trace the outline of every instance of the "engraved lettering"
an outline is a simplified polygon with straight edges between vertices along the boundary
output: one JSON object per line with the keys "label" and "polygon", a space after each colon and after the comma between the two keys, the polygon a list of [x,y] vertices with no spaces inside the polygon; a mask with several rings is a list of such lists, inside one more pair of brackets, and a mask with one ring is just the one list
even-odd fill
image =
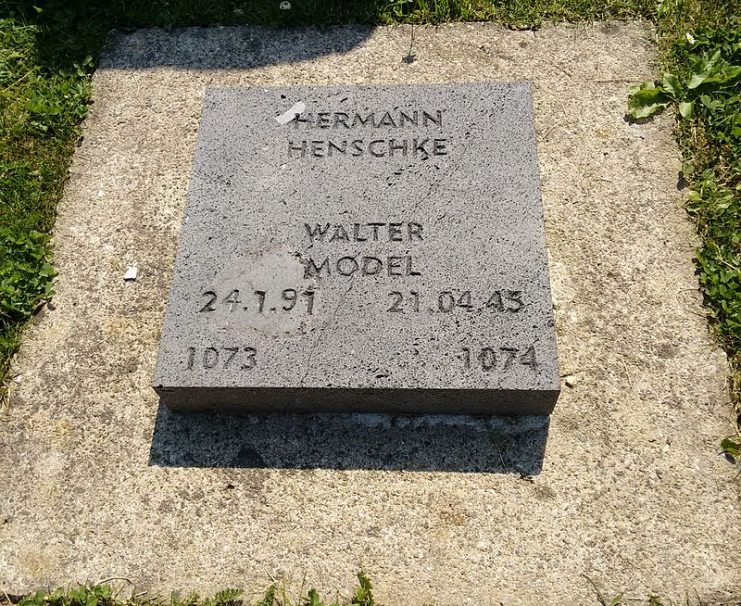
{"label": "engraved lettering", "polygon": [[337,271],[340,275],[347,276],[351,276],[358,271],[359,267],[357,262],[354,257],[347,256],[339,259],[337,263]]}
{"label": "engraved lettering", "polygon": [[372,228],[373,234],[373,241],[378,241],[378,228],[387,225],[384,223],[368,223],[368,225]]}
{"label": "engraved lettering", "polygon": [[389,152],[389,156],[393,157],[395,151],[401,151],[402,157],[406,157],[408,150],[408,140],[404,139],[398,144],[396,139],[390,139],[388,145]]}
{"label": "engraved lettering", "polygon": [[469,311],[473,311],[472,299],[470,291],[464,291],[457,300],[456,305]]}
{"label": "engraved lettering", "polygon": [[290,304],[287,306],[282,306],[283,311],[288,311],[292,310],[296,303],[297,299],[297,291],[294,289],[284,289],[281,294],[282,299]]}
{"label": "engraved lettering", "polygon": [[423,159],[426,159],[430,156],[425,147],[426,144],[430,142],[428,138],[418,142],[418,139],[413,139],[414,156],[416,157],[418,153],[423,154]]}
{"label": "engraved lettering", "polygon": [[483,347],[478,357],[481,366],[484,371],[489,371],[494,368],[497,364],[497,357],[495,352],[492,348],[488,347]]}
{"label": "engraved lettering", "polygon": [[228,368],[230,364],[239,351],[239,347],[224,347],[223,350],[229,353],[224,363],[224,369]]}
{"label": "engraved lettering", "polygon": [[422,233],[423,228],[421,224],[412,222],[407,225],[409,241],[413,241],[416,237],[420,242],[423,238]]}
{"label": "engraved lettering", "polygon": [[389,276],[402,276],[402,257],[398,257],[390,256],[387,261],[387,271]]}
{"label": "engraved lettering", "polygon": [[433,139],[433,154],[438,156],[443,155],[447,155],[447,149],[446,147],[447,139]]}
{"label": "engraved lettering", "polygon": [[339,240],[349,241],[350,239],[345,228],[341,225],[334,225],[334,233],[330,239],[330,243],[334,241]]}
{"label": "engraved lettering", "polygon": [[508,307],[508,310],[514,312],[518,312],[524,305],[521,298],[523,293],[520,291],[507,291],[507,298],[509,302],[514,304],[514,307]]}
{"label": "engraved lettering", "polygon": [[373,112],[364,117],[360,114],[356,113],[352,123],[352,127],[361,126],[365,126],[368,124],[375,125],[375,117]]}
{"label": "engraved lettering", "polygon": [[362,155],[363,151],[363,140],[354,140],[351,144],[352,150],[351,155],[356,157]]}
{"label": "engraved lettering", "polygon": [[415,291],[409,291],[412,296],[414,300],[413,309],[415,312],[419,312],[419,293]]}
{"label": "engraved lettering", "polygon": [[485,307],[490,307],[498,311],[503,311],[504,309],[501,293],[500,291],[496,291],[491,296],[487,302]]}
{"label": "engraved lettering", "polygon": [[401,228],[403,224],[401,223],[389,223],[388,226],[389,237],[389,241],[402,241],[402,235]]}
{"label": "engraved lettering", "polygon": [[362,242],[367,241],[367,238],[365,238],[360,236],[361,224],[357,223],[353,223],[353,240],[358,242]]}
{"label": "engraved lettering", "polygon": [[399,121],[399,126],[402,127],[408,122],[412,125],[417,126],[418,124],[418,111],[414,110],[411,117],[406,113],[402,111],[400,112]]}
{"label": "engraved lettering", "polygon": [[[402,158],[410,156],[424,160],[432,156],[444,156],[450,154],[451,139],[437,137],[433,139],[408,138],[398,136],[394,138],[369,140],[361,138],[336,140],[330,139],[320,140],[288,141],[288,157],[326,158],[340,155],[359,157],[367,154],[375,158],[397,157]],[[381,129],[418,128],[435,128],[439,129],[443,127],[443,110],[433,110],[401,109],[396,109],[380,112],[335,112],[323,111],[315,114],[307,113],[297,116],[292,120],[295,128],[325,130],[330,128],[347,130],[365,128]]]}
{"label": "engraved lettering", "polygon": [[313,277],[313,276],[322,277],[322,271],[326,272],[327,277],[330,275],[330,269],[329,258],[325,258],[321,265],[317,266],[312,258],[307,260],[304,264],[304,278],[307,279]]}
{"label": "engraved lettering", "polygon": [[342,154],[347,154],[347,141],[342,141],[340,145],[329,139],[328,144],[328,152],[327,154],[330,158],[333,154],[334,149]]}
{"label": "engraved lettering", "polygon": [[[432,299],[429,303],[436,301],[436,305],[426,305],[429,312],[454,313],[458,311],[485,313],[490,311],[503,312],[515,312],[524,306],[520,299],[522,291],[496,291],[490,296],[468,290],[452,289],[428,294],[422,293],[421,297],[425,299]],[[405,276],[417,276],[422,274],[414,269],[414,256],[408,255],[400,258],[405,264]],[[516,293],[518,298],[518,308],[507,308],[502,301],[502,293]],[[416,307],[419,307],[420,293],[412,292],[417,301]],[[398,271],[395,266],[392,271]]]}
{"label": "engraved lettering", "polygon": [[468,348],[463,348],[463,353],[464,367],[466,368],[470,368],[471,364],[470,357],[470,349]]}
{"label": "engraved lettering", "polygon": [[[260,314],[264,313],[266,300],[270,294],[267,290],[253,290],[252,293],[257,300],[257,304],[256,309],[246,301],[244,306],[240,305],[244,302],[240,299],[241,291],[238,289],[232,289],[229,294],[220,301],[222,305],[229,305],[229,313],[240,313],[250,311],[255,311]],[[290,288],[282,291],[281,296],[283,301],[290,303],[290,307],[283,306],[283,311],[289,311],[294,308],[298,300],[299,293],[297,289]],[[313,311],[314,301],[314,290],[308,290],[299,294],[307,298],[307,311],[310,315]],[[216,307],[212,306],[218,299],[216,292],[208,291],[212,295],[209,304],[214,308],[210,311],[216,311]],[[270,312],[276,312],[278,308],[270,307]],[[276,291],[269,291],[272,293]]]}
{"label": "engraved lettering", "polygon": [[218,350],[212,347],[207,347],[203,353],[203,358],[202,362],[204,368],[209,369],[213,368],[217,365],[219,358],[219,354]]}
{"label": "engraved lettering", "polygon": [[368,126],[374,128],[386,127],[397,128],[409,125],[427,127],[436,126],[440,128],[443,126],[443,110],[426,111],[422,109],[420,118],[420,110],[404,110],[384,111],[380,118],[373,112],[364,113],[356,112],[352,114],[352,120],[347,112],[319,112],[315,114],[306,112],[293,117],[294,128],[298,128],[302,125],[306,128],[325,128],[342,126],[346,128],[364,127]]}
{"label": "engraved lettering", "polygon": [[246,362],[240,367],[244,370],[254,368],[257,364],[257,358],[256,360],[257,350],[252,347],[245,347],[243,351],[246,355]]}
{"label": "engraved lettering", "polygon": [[301,141],[301,145],[296,145],[293,141],[289,140],[288,143],[288,157],[294,157],[293,152],[301,152],[299,156],[303,158],[306,154],[307,148],[307,141]]}
{"label": "engraved lettering", "polygon": [[239,294],[239,290],[233,290],[223,301],[230,304],[230,312],[233,312],[236,306],[240,303]]}
{"label": "engraved lettering", "polygon": [[307,301],[307,314],[313,314],[314,303],[315,291],[313,290],[308,290],[301,293],[306,297]]}
{"label": "engraved lettering", "polygon": [[414,276],[418,276],[422,274],[419,272],[414,271],[413,267],[412,266],[412,256],[407,256],[406,258],[407,260],[406,275]]}
{"label": "engraved lettering", "polygon": [[395,291],[389,293],[389,297],[395,298],[391,305],[388,309],[389,312],[403,312],[403,310],[400,306],[403,300],[403,296],[401,292]]}
{"label": "engraved lettering", "polygon": [[[257,365],[257,350],[252,347],[247,347],[241,348],[236,346],[223,347],[219,348],[211,346],[203,349],[200,356],[199,366],[207,370],[215,369],[221,363],[222,369],[229,369],[235,360],[239,360],[242,362],[240,369],[245,370],[253,368]],[[188,354],[186,366],[188,370],[195,370],[198,349],[194,347],[187,347]]]}
{"label": "engraved lettering", "polygon": [[439,127],[442,127],[442,110],[437,110],[434,117],[429,113],[427,111],[423,111],[423,126],[427,127],[431,123]]}
{"label": "engraved lettering", "polygon": [[217,310],[213,306],[217,299],[216,293],[212,291],[207,291],[203,293],[203,296],[209,297],[210,299],[200,310],[200,312],[211,312]]}
{"label": "engraved lettering", "polygon": [[448,313],[453,311],[455,304],[455,299],[451,291],[444,291],[439,294],[438,299],[438,309],[439,311]]}
{"label": "engraved lettering", "polygon": [[396,127],[396,124],[391,116],[389,112],[385,112],[381,120],[377,123],[376,128],[384,126]]}
{"label": "engraved lettering", "polygon": [[299,124],[305,123],[303,124],[312,124],[313,114],[309,113],[302,114],[297,114],[293,121],[295,128],[299,128]]}
{"label": "engraved lettering", "polygon": [[324,157],[324,148],[325,142],[320,140],[311,140],[311,152],[314,157]]}
{"label": "engraved lettering", "polygon": [[[530,366],[534,369],[537,368],[534,346],[530,346],[524,353],[520,355],[520,349],[513,347],[508,347],[504,346],[497,349],[493,347],[482,347],[478,352],[476,359],[481,370],[488,372],[493,370],[508,371],[514,364],[518,363],[523,366]],[[468,369],[473,366],[471,352],[469,348],[463,347],[461,356],[464,368]]]}
{"label": "engraved lettering", "polygon": [[375,147],[380,144],[381,146],[386,142],[383,140],[374,140],[369,143],[368,149],[371,154],[376,157],[382,157],[386,155],[386,152],[384,151],[379,152],[375,151]]}
{"label": "engraved lettering", "polygon": [[504,355],[504,363],[502,369],[505,370],[509,369],[512,363],[516,356],[517,352],[516,348],[503,347],[499,349]]}
{"label": "engraved lettering", "polygon": [[526,352],[521,356],[520,360],[521,364],[530,366],[537,367],[537,363],[536,359],[534,346],[530,346]]}
{"label": "engraved lettering", "polygon": [[375,257],[364,257],[362,267],[362,275],[375,275],[381,272],[383,266],[383,262],[379,259]]}
{"label": "engraved lettering", "polygon": [[329,230],[330,225],[328,222],[323,228],[320,224],[316,224],[316,226],[313,230],[309,224],[305,223],[305,227],[308,234],[309,239],[315,239],[321,241],[323,241],[328,230]]}
{"label": "engraved lettering", "polygon": [[258,298],[258,313],[263,313],[264,305],[266,297],[266,291],[263,291],[255,290],[254,293]]}
{"label": "engraved lettering", "polygon": [[207,347],[203,353],[203,367],[207,369],[212,369],[217,365],[219,358],[219,354],[218,350],[212,347]]}
{"label": "engraved lettering", "polygon": [[335,128],[341,125],[347,129],[351,128],[347,123],[349,116],[346,112],[336,112],[334,115],[334,126]]}

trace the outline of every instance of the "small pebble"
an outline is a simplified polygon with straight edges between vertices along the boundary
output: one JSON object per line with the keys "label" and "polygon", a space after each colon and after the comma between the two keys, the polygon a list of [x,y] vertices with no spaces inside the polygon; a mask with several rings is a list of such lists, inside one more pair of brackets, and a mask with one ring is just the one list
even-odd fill
{"label": "small pebble", "polygon": [[123,277],[125,282],[136,281],[138,274],[138,268],[135,266],[129,266],[126,272]]}
{"label": "small pebble", "polygon": [[571,375],[567,375],[564,379],[566,385],[570,388],[574,388],[577,384],[577,380],[575,376]]}

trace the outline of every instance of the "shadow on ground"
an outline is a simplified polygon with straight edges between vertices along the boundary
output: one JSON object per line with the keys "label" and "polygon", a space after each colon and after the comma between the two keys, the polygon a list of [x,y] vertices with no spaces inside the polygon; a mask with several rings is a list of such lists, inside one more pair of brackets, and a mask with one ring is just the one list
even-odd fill
{"label": "shadow on ground", "polygon": [[541,472],[549,425],[549,416],[501,417],[477,417],[454,415],[395,416],[382,414],[274,414],[236,417],[203,413],[173,412],[161,404],[157,415],[150,453],[150,465],[169,467],[283,468],[306,469],[317,468],[509,473],[535,476]]}
{"label": "shadow on ground", "polygon": [[[0,4],[0,17],[11,16],[39,26],[36,49],[39,62],[52,72],[74,68],[90,69],[103,49],[115,47],[116,53],[102,53],[100,67],[128,69],[145,69],[163,65],[191,69],[220,69],[253,67],[312,59],[325,54],[346,53],[369,37],[375,25],[389,16],[389,11],[403,15],[386,0],[312,0],[308,2],[281,3],[277,0],[255,0],[251,2],[220,0],[205,2],[198,0],[129,0],[123,3],[104,0],[10,0]],[[247,34],[238,28],[221,28],[221,36],[213,35],[218,26],[245,25],[297,29],[296,43],[277,48],[269,44],[270,31],[258,29]],[[173,29],[183,27],[203,29],[203,36],[191,37],[196,43],[187,48],[178,45]],[[326,31],[328,25],[358,24],[355,36],[334,37]],[[114,56],[115,65],[106,61]],[[148,32],[138,28],[155,28]]]}
{"label": "shadow on ground", "polygon": [[337,60],[342,61],[342,55],[363,43],[373,32],[374,27],[357,25],[350,28],[343,27],[343,36],[335,35],[335,28],[286,28],[283,36],[275,36],[272,29],[257,27],[191,28],[187,37],[158,29],[144,29],[129,33],[119,31],[109,34],[107,46],[109,52],[104,52],[100,61],[100,68],[109,69],[143,70],[166,66],[176,69],[205,70],[252,69],[268,65],[305,62],[326,55],[337,55]]}

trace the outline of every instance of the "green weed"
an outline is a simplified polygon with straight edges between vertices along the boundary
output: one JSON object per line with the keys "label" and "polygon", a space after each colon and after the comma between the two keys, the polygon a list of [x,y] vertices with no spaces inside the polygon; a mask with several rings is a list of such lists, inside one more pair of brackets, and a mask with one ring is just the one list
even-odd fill
{"label": "green weed", "polygon": [[54,276],[49,245],[49,234],[54,222],[56,204],[60,198],[68,164],[79,124],[86,113],[89,94],[88,75],[81,66],[72,64],[68,70],[49,71],[43,65],[37,49],[41,28],[12,18],[0,18],[0,386],[7,375],[10,359],[18,347],[22,327],[40,305],[53,295],[52,280]]}
{"label": "green weed", "polygon": [[[122,597],[108,584],[86,584],[68,588],[60,588],[50,592],[42,591],[23,596],[0,598],[0,606],[182,606],[248,606],[242,599],[243,591],[235,588],[224,589],[211,597],[202,598],[198,593],[190,593],[184,597],[174,592],[168,599],[135,597]],[[275,585],[269,587],[261,599],[254,603],[254,606],[375,606],[370,579],[362,570],[357,576],[359,583],[349,601],[340,599],[325,604],[315,589],[311,589],[292,600],[283,586],[278,591]]]}
{"label": "green weed", "polygon": [[[243,598],[243,591],[239,589],[225,589],[210,597],[203,598],[197,593],[189,593],[184,597],[174,592],[169,598],[153,597],[145,597],[147,592],[135,594],[128,597],[122,596],[122,589],[115,590],[110,584],[88,584],[66,588],[60,588],[53,591],[41,591],[23,596],[10,596],[0,593],[0,606],[376,606],[371,583],[367,575],[361,571],[357,576],[359,582],[350,600],[338,598],[331,602],[324,602],[317,591],[312,588],[294,598],[289,598],[287,589],[283,586],[271,585],[257,601],[246,603]],[[587,579],[595,591],[595,603],[601,606],[622,606],[628,603],[635,604],[639,603],[635,599],[625,600],[622,593],[609,598],[604,595],[591,580]],[[651,594],[642,604],[648,606],[667,606],[680,604]],[[696,603],[688,598],[683,602],[683,606],[691,606]],[[700,606],[704,603],[697,600],[696,605]]]}
{"label": "green weed", "polygon": [[[696,266],[709,320],[720,342],[727,351],[731,365],[731,390],[737,407],[741,406],[741,17],[730,14],[727,18],[711,13],[716,22],[711,25],[695,25],[673,40],[665,62],[666,68],[659,81],[644,82],[632,92],[628,104],[630,118],[637,120],[645,119],[671,106],[676,108],[677,132],[684,158],[683,175],[690,187],[687,197],[687,210],[694,219],[702,239],[702,247],[696,252]],[[738,460],[741,441],[738,437],[723,440],[720,447],[726,454]]]}

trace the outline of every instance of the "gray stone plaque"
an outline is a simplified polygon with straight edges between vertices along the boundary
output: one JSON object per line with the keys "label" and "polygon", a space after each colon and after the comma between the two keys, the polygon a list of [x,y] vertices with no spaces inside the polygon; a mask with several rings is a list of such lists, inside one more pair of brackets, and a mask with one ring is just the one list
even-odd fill
{"label": "gray stone plaque", "polygon": [[275,411],[362,411],[506,414],[549,414],[555,405],[560,387],[529,84],[521,82],[437,85],[269,88],[210,88],[205,98],[186,209],[153,385],[170,408],[232,412]]}

